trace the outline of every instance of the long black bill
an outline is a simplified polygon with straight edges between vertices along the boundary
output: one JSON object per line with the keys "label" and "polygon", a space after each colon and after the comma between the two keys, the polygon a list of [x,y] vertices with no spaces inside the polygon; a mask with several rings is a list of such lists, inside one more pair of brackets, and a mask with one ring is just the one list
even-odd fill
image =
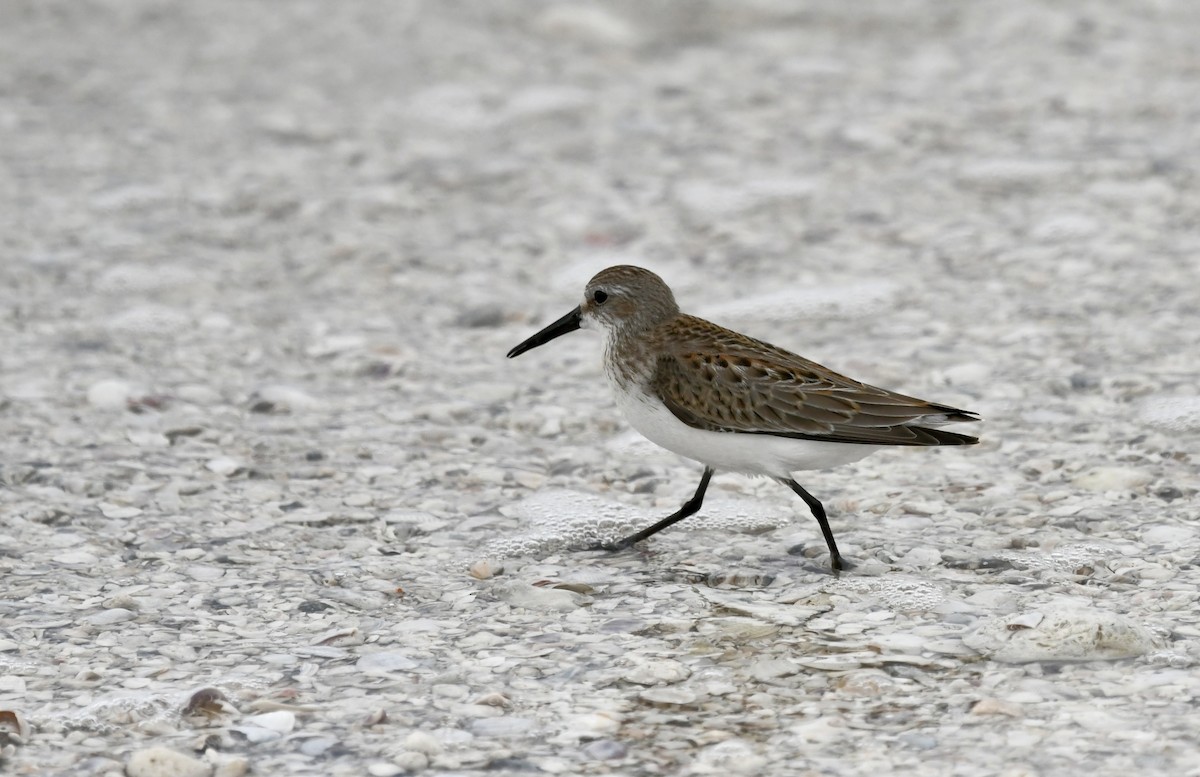
{"label": "long black bill", "polygon": [[542,345],[560,336],[579,329],[581,325],[581,311],[579,306],[569,313],[541,330],[508,352],[507,357],[513,358],[525,352]]}

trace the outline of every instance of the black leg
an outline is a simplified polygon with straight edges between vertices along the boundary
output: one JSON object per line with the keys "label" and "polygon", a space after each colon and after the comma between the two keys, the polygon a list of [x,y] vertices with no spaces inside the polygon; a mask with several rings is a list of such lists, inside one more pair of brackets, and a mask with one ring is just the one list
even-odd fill
{"label": "black leg", "polygon": [[705,493],[714,472],[713,467],[706,467],[696,492],[678,511],[649,527],[604,548],[610,550],[623,550],[696,513],[701,507]]}
{"label": "black leg", "polygon": [[805,501],[818,522],[831,555],[831,567],[836,572],[840,572],[845,568],[837,547],[822,504],[792,478],[778,480],[790,488]]}

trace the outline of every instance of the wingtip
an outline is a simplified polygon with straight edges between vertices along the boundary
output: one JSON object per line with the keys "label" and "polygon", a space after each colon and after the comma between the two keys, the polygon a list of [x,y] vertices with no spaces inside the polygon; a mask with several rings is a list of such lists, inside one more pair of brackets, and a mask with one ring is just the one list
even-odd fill
{"label": "wingtip", "polygon": [[[935,422],[939,425],[943,424],[956,423],[979,422],[982,420],[978,413],[948,406],[942,405],[933,405],[939,414]],[[921,419],[921,423],[930,423],[935,417],[931,415]]]}
{"label": "wingtip", "polygon": [[[916,429],[933,440],[932,445],[974,445],[979,443],[979,438],[971,436],[929,427],[910,427]],[[970,420],[980,420],[976,418]]]}

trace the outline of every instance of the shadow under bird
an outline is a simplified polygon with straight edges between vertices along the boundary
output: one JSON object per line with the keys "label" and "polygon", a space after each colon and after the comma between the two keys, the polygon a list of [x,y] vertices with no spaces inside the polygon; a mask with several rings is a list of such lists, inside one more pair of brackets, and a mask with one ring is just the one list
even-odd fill
{"label": "shadow under bird", "polygon": [[580,328],[601,330],[605,337],[605,372],[621,411],[636,430],[655,444],[705,465],[698,488],[677,512],[605,549],[622,550],[699,511],[713,472],[723,470],[770,477],[794,491],[806,503],[821,528],[835,572],[845,568],[821,502],[792,478],[795,471],[827,468],[856,461],[885,446],[975,445],[977,438],[936,428],[944,424],[979,421],[975,413],[907,396],[856,381],[788,351],[681,312],[668,285],[654,272],[625,264],[604,269],[588,282],[581,305],[509,351],[510,359]]}

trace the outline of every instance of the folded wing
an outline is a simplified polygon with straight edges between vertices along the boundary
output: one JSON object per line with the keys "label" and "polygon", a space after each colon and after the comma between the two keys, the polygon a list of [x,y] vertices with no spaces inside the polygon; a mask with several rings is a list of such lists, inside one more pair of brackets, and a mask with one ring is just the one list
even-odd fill
{"label": "folded wing", "polygon": [[711,324],[685,316],[676,321],[677,330],[663,339],[678,346],[658,359],[651,387],[676,417],[690,426],[711,431],[745,433],[858,444],[923,446],[975,444],[977,438],[933,428],[941,424],[979,420],[974,413],[892,392],[850,379],[784,350],[725,329],[714,330]]}

